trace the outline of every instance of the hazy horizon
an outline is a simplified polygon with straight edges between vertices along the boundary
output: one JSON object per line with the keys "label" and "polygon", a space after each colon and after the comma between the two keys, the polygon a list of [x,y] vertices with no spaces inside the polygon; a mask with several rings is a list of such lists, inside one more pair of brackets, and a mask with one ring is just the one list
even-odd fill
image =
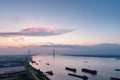
{"label": "hazy horizon", "polygon": [[56,56],[57,54],[61,54],[76,55],[111,55],[109,56],[114,55],[120,55],[120,44],[105,44],[89,45],[69,45],[53,44],[47,44],[43,45],[33,45],[27,46],[15,47],[11,46],[4,48],[0,48],[0,51],[1,55],[13,55],[11,54],[16,55],[28,55],[28,51],[30,50],[31,55],[40,54],[46,54],[51,55],[53,54],[53,50],[57,51],[56,52]]}

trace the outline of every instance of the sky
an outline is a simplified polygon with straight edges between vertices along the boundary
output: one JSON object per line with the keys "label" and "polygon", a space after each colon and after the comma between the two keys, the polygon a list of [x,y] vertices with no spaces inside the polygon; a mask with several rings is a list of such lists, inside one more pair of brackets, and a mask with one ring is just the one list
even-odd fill
{"label": "sky", "polygon": [[120,35],[119,37],[120,31],[120,0],[0,0],[0,49],[1,53],[4,53],[3,51],[1,51],[4,47],[5,48],[5,54],[9,52],[9,47],[13,47],[18,48],[28,46],[26,47],[31,46],[54,45],[63,45],[78,46],[82,45],[85,46],[89,46],[103,44],[120,44]]}

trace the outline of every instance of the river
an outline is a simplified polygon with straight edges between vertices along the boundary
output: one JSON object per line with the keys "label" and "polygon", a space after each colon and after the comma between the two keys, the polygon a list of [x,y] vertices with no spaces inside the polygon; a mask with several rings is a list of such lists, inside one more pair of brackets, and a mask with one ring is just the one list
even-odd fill
{"label": "river", "polygon": [[[38,63],[38,65],[37,65],[33,63],[33,65],[31,62],[31,65],[37,69],[39,69],[43,72],[49,71],[53,71],[54,75],[50,76],[51,75],[46,75],[52,80],[79,80],[81,79],[76,77],[70,76],[69,77],[68,73],[73,73],[73,72],[65,70],[65,66],[66,67],[76,68],[77,70],[77,72],[73,74],[82,75],[80,76],[86,75],[89,79],[87,80],[110,80],[110,77],[115,77],[120,78],[120,71],[115,71],[115,69],[120,69],[120,60],[116,60],[115,58],[110,58],[94,57],[86,57],[76,56],[78,57],[74,56],[65,56],[59,55],[55,57],[51,56],[46,56],[37,55],[32,57],[32,59]],[[82,68],[85,68],[93,70],[97,70],[97,75],[92,75],[81,71]]]}

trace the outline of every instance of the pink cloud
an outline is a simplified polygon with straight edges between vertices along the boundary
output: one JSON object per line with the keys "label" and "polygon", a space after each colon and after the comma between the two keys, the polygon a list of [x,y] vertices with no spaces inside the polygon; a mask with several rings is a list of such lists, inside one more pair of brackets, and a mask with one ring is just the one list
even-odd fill
{"label": "pink cloud", "polygon": [[26,28],[16,32],[0,32],[0,36],[2,37],[15,36],[47,36],[60,35],[73,31],[74,30],[64,29],[56,29],[52,30],[40,27],[35,27],[37,28],[34,27],[30,27],[32,28]]}

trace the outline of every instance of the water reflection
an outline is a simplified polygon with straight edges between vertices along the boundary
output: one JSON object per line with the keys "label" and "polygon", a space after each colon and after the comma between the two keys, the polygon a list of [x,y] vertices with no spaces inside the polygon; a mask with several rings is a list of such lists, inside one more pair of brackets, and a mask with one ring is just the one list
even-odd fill
{"label": "water reflection", "polygon": [[[65,70],[65,67],[70,67],[78,69],[76,70],[78,71],[74,74],[83,75],[89,76],[88,77],[89,79],[87,80],[110,80],[110,77],[116,77],[120,78],[120,73],[119,71],[115,71],[116,68],[120,68],[120,60],[117,60],[113,58],[105,58],[89,57],[83,57],[67,56],[56,56],[54,60],[53,57],[54,56],[33,56],[33,60],[37,62],[35,63],[38,63],[38,65],[34,64],[30,64],[33,66],[38,69],[39,69],[44,72],[49,71],[51,71],[55,74],[51,76],[49,74],[48,77],[52,80],[80,80],[80,79],[76,77],[68,76],[68,72],[69,74],[70,72]],[[84,68],[96,70],[98,71],[97,75],[93,75],[86,73],[82,72],[81,69]]]}

